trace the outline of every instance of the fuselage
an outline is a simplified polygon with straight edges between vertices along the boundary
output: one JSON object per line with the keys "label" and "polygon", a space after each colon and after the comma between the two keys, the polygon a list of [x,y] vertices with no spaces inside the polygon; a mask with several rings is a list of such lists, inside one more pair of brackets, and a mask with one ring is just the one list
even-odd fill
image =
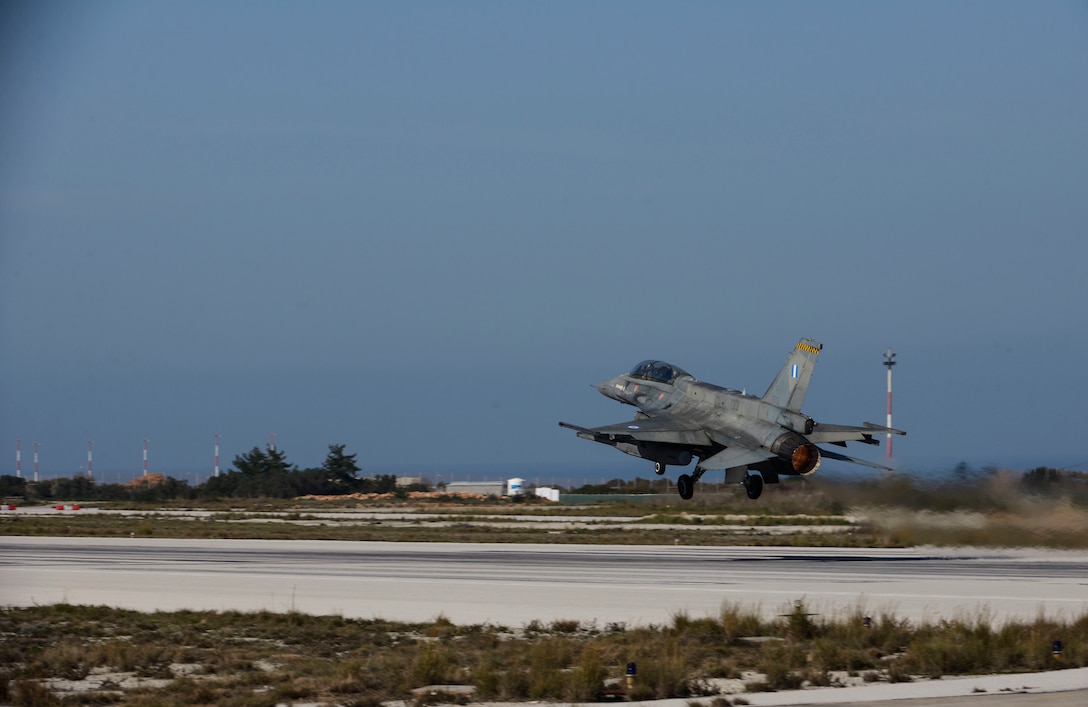
{"label": "fuselage", "polygon": [[666,414],[685,421],[693,427],[701,428],[715,449],[741,445],[747,447],[762,447],[789,464],[776,469],[777,473],[810,474],[819,466],[819,450],[803,436],[812,433],[815,423],[810,417],[772,404],[763,399],[738,390],[721,387],[699,381],[681,369],[662,362],[648,361],[640,364],[630,373],[615,377],[594,386],[605,396],[637,408],[650,417]]}

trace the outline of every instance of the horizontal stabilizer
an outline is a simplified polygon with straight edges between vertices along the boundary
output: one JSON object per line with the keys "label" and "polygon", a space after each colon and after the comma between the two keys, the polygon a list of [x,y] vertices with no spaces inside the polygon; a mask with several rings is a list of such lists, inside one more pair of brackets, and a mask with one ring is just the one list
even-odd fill
{"label": "horizontal stabilizer", "polygon": [[869,422],[863,422],[863,426],[868,429],[871,430],[875,433],[884,434],[906,435],[906,432],[901,430],[879,425]]}
{"label": "horizontal stabilizer", "polygon": [[882,465],[848,456],[840,453],[820,448],[820,452],[822,456],[831,459],[853,463],[866,466],[877,469],[887,471],[895,471],[892,468]]}
{"label": "horizontal stabilizer", "polygon": [[818,423],[812,433],[805,436],[812,442],[817,444],[830,443],[845,446],[844,442],[853,441],[874,445],[880,444],[874,439],[874,435],[887,434],[895,434],[902,435],[907,434],[902,431],[865,422],[862,426],[853,426]]}

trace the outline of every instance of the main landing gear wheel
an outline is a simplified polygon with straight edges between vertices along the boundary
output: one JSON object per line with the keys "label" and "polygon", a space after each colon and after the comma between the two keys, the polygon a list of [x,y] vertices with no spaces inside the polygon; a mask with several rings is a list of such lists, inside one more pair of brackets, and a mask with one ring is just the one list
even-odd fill
{"label": "main landing gear wheel", "polygon": [[654,469],[655,474],[659,475],[663,475],[666,471],[666,464],[659,462],[655,462]]}
{"label": "main landing gear wheel", "polygon": [[689,500],[693,497],[694,491],[694,481],[691,476],[682,473],[677,480],[677,487],[680,497],[684,500]]}
{"label": "main landing gear wheel", "polygon": [[763,491],[764,481],[761,475],[757,474],[745,476],[744,484],[748,498],[752,500],[758,499]]}

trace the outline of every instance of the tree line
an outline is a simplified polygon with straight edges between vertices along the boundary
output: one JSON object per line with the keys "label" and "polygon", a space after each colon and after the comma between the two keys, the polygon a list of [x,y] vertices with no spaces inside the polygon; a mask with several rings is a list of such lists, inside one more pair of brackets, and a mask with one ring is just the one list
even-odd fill
{"label": "tree line", "polygon": [[231,470],[194,487],[184,480],[165,476],[161,483],[141,483],[119,484],[97,483],[89,477],[59,478],[36,482],[10,475],[0,476],[0,498],[24,498],[29,501],[111,501],[161,502],[171,500],[210,500],[228,498],[292,498],[305,495],[337,495],[355,493],[389,493],[397,491],[396,475],[378,475],[372,478],[360,478],[355,454],[347,454],[343,444],[329,445],[328,455],[321,466],[301,469],[288,462],[286,453],[280,449],[254,447],[249,451],[234,458]]}

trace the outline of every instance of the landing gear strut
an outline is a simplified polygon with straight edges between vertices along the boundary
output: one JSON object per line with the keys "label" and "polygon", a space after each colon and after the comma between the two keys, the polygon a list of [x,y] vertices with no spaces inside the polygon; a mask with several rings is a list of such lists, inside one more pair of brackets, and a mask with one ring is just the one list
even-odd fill
{"label": "landing gear strut", "polygon": [[745,487],[748,498],[752,500],[758,499],[762,492],[764,484],[764,478],[759,474],[753,474],[745,477],[743,483]]}

